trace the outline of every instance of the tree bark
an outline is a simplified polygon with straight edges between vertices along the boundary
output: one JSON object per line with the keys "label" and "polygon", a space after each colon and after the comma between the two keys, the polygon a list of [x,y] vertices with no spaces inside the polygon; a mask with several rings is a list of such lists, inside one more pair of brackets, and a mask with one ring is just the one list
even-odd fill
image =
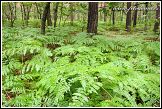
{"label": "tree bark", "polygon": [[38,5],[35,1],[35,5],[38,13],[39,14],[38,19],[41,19],[42,14],[41,13],[39,9]]}
{"label": "tree bark", "polygon": [[50,11],[50,4],[49,6],[47,16],[47,24],[48,26],[52,26],[52,23]]}
{"label": "tree bark", "polygon": [[115,10],[112,9],[112,17],[113,25],[115,25]]}
{"label": "tree bark", "polygon": [[92,33],[97,34],[98,19],[98,2],[89,2],[88,13],[88,20],[87,31],[88,33]]}
{"label": "tree bark", "polygon": [[[134,13],[133,26],[134,28],[136,26],[137,22],[137,9],[136,9]],[[135,8],[138,8],[138,2],[136,2],[135,7]]]}
{"label": "tree bark", "polygon": [[54,29],[56,26],[58,15],[57,16],[58,10],[59,2],[56,2],[55,8],[54,11]]}
{"label": "tree bark", "polygon": [[157,32],[158,29],[160,24],[160,8],[159,3],[157,3],[156,16],[156,22],[155,22],[153,31],[156,32]]}
{"label": "tree bark", "polygon": [[71,25],[73,25],[74,17],[74,12],[73,14],[74,7],[74,3],[70,3],[70,19],[71,23],[70,21]]}
{"label": "tree bark", "polygon": [[41,34],[45,34],[45,25],[48,13],[48,11],[50,7],[50,2],[47,2],[45,7],[43,13],[41,24]]}
{"label": "tree bark", "polygon": [[16,9],[17,11],[16,6],[16,2],[14,3],[15,7],[14,5],[15,11],[14,10],[15,16],[15,21],[17,18],[16,12],[17,14]]}
{"label": "tree bark", "polygon": [[32,3],[29,7],[28,4],[26,7],[25,5],[22,1],[21,5],[22,3],[23,14],[24,12],[24,18],[26,26],[28,26],[29,15],[32,5]]}
{"label": "tree bark", "polygon": [[146,2],[145,5],[146,10],[145,11],[145,25],[144,30],[147,30],[147,19],[148,7],[148,2]]}
{"label": "tree bark", "polygon": [[24,27],[24,18],[23,7],[24,6],[20,5],[22,16],[22,21]]}
{"label": "tree bark", "polygon": [[[131,30],[131,9],[127,12],[126,21],[126,28],[127,32],[130,32]],[[127,2],[127,8],[128,10],[131,6],[131,2]]]}
{"label": "tree bark", "polygon": [[107,20],[107,12],[106,7],[106,3],[104,1],[104,22],[108,21]]}
{"label": "tree bark", "polygon": [[15,5],[17,4],[11,3],[8,2],[9,11],[9,15],[8,15],[10,22],[10,26],[13,27],[14,26],[14,22],[16,18],[16,13],[15,9],[16,11],[16,6]]}
{"label": "tree bark", "polygon": [[61,21],[63,18],[63,1],[61,4],[60,11],[61,15],[60,13],[59,25],[60,26],[61,25]]}

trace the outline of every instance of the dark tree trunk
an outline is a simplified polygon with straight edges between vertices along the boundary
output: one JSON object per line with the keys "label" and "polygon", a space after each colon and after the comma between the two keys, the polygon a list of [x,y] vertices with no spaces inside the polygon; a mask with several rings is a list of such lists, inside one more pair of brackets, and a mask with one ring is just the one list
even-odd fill
{"label": "dark tree trunk", "polygon": [[104,22],[108,21],[107,20],[107,15],[108,14],[104,13]]}
{"label": "dark tree trunk", "polygon": [[89,2],[88,13],[88,19],[87,32],[89,33],[93,33],[97,34],[98,19],[98,2]]}
{"label": "dark tree trunk", "polygon": [[157,4],[156,17],[156,22],[155,22],[153,31],[156,32],[157,32],[158,28],[159,28],[160,20],[160,7],[158,2]]}
{"label": "dark tree trunk", "polygon": [[52,23],[50,11],[50,4],[49,6],[47,16],[47,24],[48,26],[52,26]]}
{"label": "dark tree trunk", "polygon": [[115,10],[112,9],[112,20],[114,26],[115,24]]}
{"label": "dark tree trunk", "polygon": [[144,30],[147,30],[147,19],[148,7],[148,2],[146,2],[145,5],[145,10],[146,8],[145,13],[145,25]]}
{"label": "dark tree trunk", "polygon": [[56,5],[54,11],[54,29],[56,26],[58,15],[57,16],[58,10],[59,2],[56,2]]}
{"label": "dark tree trunk", "polygon": [[50,7],[50,2],[47,2],[45,7],[43,13],[41,24],[41,34],[45,34],[45,25],[48,13],[48,11]]}
{"label": "dark tree trunk", "polygon": [[16,9],[17,11],[16,6],[16,2],[14,3],[15,7],[14,5],[15,10],[14,14],[15,12],[15,21],[17,18],[16,12],[17,14]]}
{"label": "dark tree trunk", "polygon": [[[131,9],[127,12],[126,21],[126,28],[127,32],[130,32],[131,30]],[[127,2],[127,8],[128,10],[131,6],[131,2]]]}
{"label": "dark tree trunk", "polygon": [[[133,23],[133,27],[135,27],[137,23],[137,8],[134,13]],[[138,2],[136,2],[135,7],[138,8]]]}
{"label": "dark tree trunk", "polygon": [[107,20],[107,12],[106,7],[106,3],[104,1],[104,22],[108,21]]}
{"label": "dark tree trunk", "polygon": [[110,25],[112,21],[112,15],[110,13]]}
{"label": "dark tree trunk", "polygon": [[27,15],[24,4],[21,6],[23,6],[23,10],[24,16],[25,25],[28,25]]}

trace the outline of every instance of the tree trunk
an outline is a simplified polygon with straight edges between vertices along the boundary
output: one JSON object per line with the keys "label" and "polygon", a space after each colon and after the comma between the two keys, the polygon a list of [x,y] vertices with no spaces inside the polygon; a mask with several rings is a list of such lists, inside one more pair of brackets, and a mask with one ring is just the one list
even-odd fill
{"label": "tree trunk", "polygon": [[113,25],[115,25],[115,10],[112,9],[112,17]]}
{"label": "tree trunk", "polygon": [[22,3],[22,5],[24,16],[24,20],[27,27],[28,25],[28,23],[30,10],[32,6],[33,5],[27,6],[26,7],[24,3]]}
{"label": "tree trunk", "polygon": [[[126,21],[126,28],[127,32],[130,32],[131,30],[131,9],[127,12]],[[131,2],[127,2],[127,8],[128,10],[131,6]]]}
{"label": "tree trunk", "polygon": [[61,21],[63,16],[62,13],[63,15],[63,1],[61,4],[60,11],[61,15],[60,13],[59,25],[60,26],[61,25]]}
{"label": "tree trunk", "polygon": [[104,1],[104,22],[108,21],[107,20],[107,12],[106,7],[106,3]]}
{"label": "tree trunk", "polygon": [[[137,8],[134,13],[133,26],[134,28],[136,26],[137,20]],[[138,8],[138,2],[136,2],[135,7]]]}
{"label": "tree trunk", "polygon": [[24,17],[25,24],[28,25],[27,16],[26,10],[24,4],[22,2],[22,5]]}
{"label": "tree trunk", "polygon": [[74,17],[73,9],[74,11],[73,7],[74,9],[74,3],[71,2],[70,5],[70,19],[71,23],[70,21],[71,25],[73,25]]}
{"label": "tree trunk", "polygon": [[160,7],[158,2],[157,4],[156,17],[156,22],[155,22],[153,31],[156,32],[157,32],[158,28],[159,28],[160,20]]}
{"label": "tree trunk", "polygon": [[22,16],[22,22],[23,24],[22,25],[24,26],[24,18],[23,7],[24,6],[20,5]]}
{"label": "tree trunk", "polygon": [[50,4],[49,6],[47,16],[47,24],[48,26],[52,26],[52,23],[50,11]]}
{"label": "tree trunk", "polygon": [[[33,18],[36,19],[37,19],[37,11],[36,7],[33,7],[33,11],[34,13]],[[38,18],[39,18],[39,17],[38,16]]]}
{"label": "tree trunk", "polygon": [[41,24],[41,34],[45,34],[45,25],[48,13],[48,11],[50,7],[50,2],[47,2],[45,7],[43,13]]}
{"label": "tree trunk", "polygon": [[98,2],[89,2],[88,13],[88,19],[87,32],[89,33],[93,33],[97,34],[98,19]]}
{"label": "tree trunk", "polygon": [[14,9],[15,7],[15,12],[14,10],[15,15],[15,19],[17,19],[17,17],[16,12],[17,14],[16,9],[17,11],[16,6],[16,2],[13,4],[15,4]]}
{"label": "tree trunk", "polygon": [[[122,9],[121,11],[121,22],[123,22],[123,13],[124,13]],[[123,2],[122,7],[124,7],[124,3]]]}
{"label": "tree trunk", "polygon": [[29,16],[30,10],[32,6],[31,4],[31,6],[27,6],[27,20],[29,20]]}
{"label": "tree trunk", "polygon": [[145,11],[145,25],[144,29],[146,32],[147,28],[147,19],[148,7],[148,2],[146,2],[145,5],[146,10]]}
{"label": "tree trunk", "polygon": [[56,2],[56,5],[54,11],[54,29],[56,26],[58,15],[57,16],[58,10],[59,2]]}
{"label": "tree trunk", "polygon": [[38,5],[35,1],[36,9],[37,7],[37,12],[39,15],[38,19],[41,19],[41,15],[42,16],[40,11],[38,7]]}
{"label": "tree trunk", "polygon": [[[9,10],[10,12],[9,13],[11,14],[9,15],[10,16],[10,25],[12,27],[14,26],[14,22],[16,17],[16,11],[15,11],[16,10],[16,6],[15,6],[16,4],[13,3],[8,3]],[[15,9],[15,10],[14,9]]]}

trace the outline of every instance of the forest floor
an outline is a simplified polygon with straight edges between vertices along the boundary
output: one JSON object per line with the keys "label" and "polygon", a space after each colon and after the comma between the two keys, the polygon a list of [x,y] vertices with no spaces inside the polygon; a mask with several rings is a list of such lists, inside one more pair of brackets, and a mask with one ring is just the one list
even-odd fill
{"label": "forest floor", "polygon": [[59,106],[63,107],[72,106],[97,107],[158,107],[160,102],[160,40],[158,35],[152,32],[136,31],[128,32],[114,28],[110,28],[106,29],[105,27],[98,29],[98,35],[91,36],[86,33],[76,26],[65,26],[63,27],[59,27],[55,29],[52,27],[47,27],[45,36],[40,34],[40,28],[34,28],[28,27],[23,29],[21,28],[8,28],[4,27],[2,30],[2,91],[2,102],[3,106],[15,107],[26,106],[32,107],[37,106],[50,107]]}

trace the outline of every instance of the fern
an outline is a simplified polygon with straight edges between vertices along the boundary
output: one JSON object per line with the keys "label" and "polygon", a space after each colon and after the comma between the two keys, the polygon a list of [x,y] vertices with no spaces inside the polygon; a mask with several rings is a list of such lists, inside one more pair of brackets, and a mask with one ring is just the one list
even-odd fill
{"label": "fern", "polygon": [[67,107],[71,106],[76,107],[102,106],[109,107],[136,107],[153,106],[157,105],[160,99],[160,71],[159,73],[160,65],[160,49],[159,42],[146,42],[142,38],[132,36],[126,37],[119,35],[112,37],[107,37],[104,35],[95,35],[92,37],[88,34],[84,32],[78,33],[78,28],[68,26],[66,27],[58,27],[54,29],[53,27],[48,27],[47,32],[45,36],[40,35],[38,29],[34,28],[28,28],[22,29],[18,28],[10,29],[12,28],[3,29],[2,52],[2,86],[3,84],[2,93],[2,105],[8,107],[61,107]]}

